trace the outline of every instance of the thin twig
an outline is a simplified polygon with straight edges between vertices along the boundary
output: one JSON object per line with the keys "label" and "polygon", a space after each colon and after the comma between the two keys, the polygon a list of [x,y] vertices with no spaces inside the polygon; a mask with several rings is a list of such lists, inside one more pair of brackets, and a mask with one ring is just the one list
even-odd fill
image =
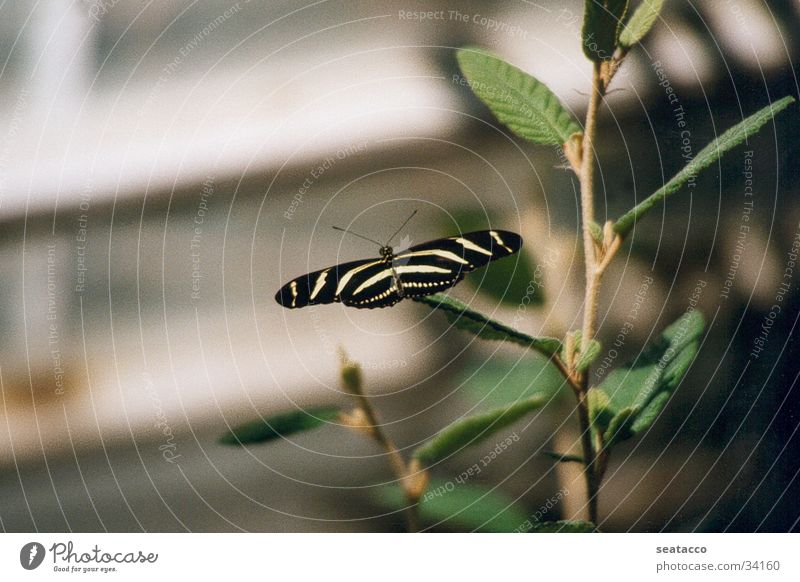
{"label": "thin twig", "polygon": [[[590,225],[594,223],[594,179],[595,143],[598,113],[608,86],[619,65],[615,63],[595,63],[592,80],[592,89],[584,129],[582,157],[580,172],[582,227],[586,282],[580,352],[585,353],[595,336],[599,297],[602,275],[621,242],[617,237],[607,247],[598,245],[591,233]],[[588,396],[589,386],[588,370],[578,374],[578,385],[576,394],[587,489],[587,507],[589,520],[593,523],[598,523],[598,496],[604,470],[600,470],[600,465],[605,466],[605,456],[600,464],[599,456],[603,450],[602,436],[598,436],[597,446],[592,441],[592,436]]]}
{"label": "thin twig", "polygon": [[377,412],[363,391],[360,366],[353,362],[349,361],[344,351],[340,349],[340,356],[342,363],[342,380],[344,389],[355,397],[357,401],[357,407],[363,415],[363,419],[359,419],[353,426],[367,433],[383,448],[387,455],[393,472],[405,496],[407,503],[404,513],[408,531],[413,532],[419,531],[418,509],[419,499],[427,483],[427,474],[421,469],[415,467],[413,472],[405,461],[396,445],[383,429]]}
{"label": "thin twig", "polygon": [[[594,179],[595,143],[598,113],[609,86],[628,51],[618,49],[610,61],[597,62],[594,66],[591,92],[582,141],[581,163],[573,166],[579,175],[581,190],[581,211],[586,283],[580,353],[585,353],[595,336],[599,297],[602,275],[621,246],[622,240],[621,236],[605,236],[602,244],[597,244],[589,228],[594,222]],[[607,465],[608,455],[601,435],[596,435],[597,443],[592,442],[591,424],[588,398],[589,386],[589,371],[577,373],[568,365],[570,376],[578,380],[573,384],[577,402],[587,489],[587,504],[589,521],[598,524],[598,493]]]}
{"label": "thin twig", "polygon": [[578,384],[577,380],[572,372],[571,372],[569,367],[556,355],[555,355],[550,359],[564,377],[567,382],[574,390],[578,390]]}
{"label": "thin twig", "polygon": [[586,390],[582,390],[577,394],[578,404],[578,412],[581,435],[581,444],[583,451],[583,459],[585,468],[584,473],[587,489],[587,511],[589,521],[596,524],[598,523],[598,498],[600,482],[596,468],[596,457],[591,438],[588,398]]}
{"label": "thin twig", "polygon": [[362,392],[355,395],[358,400],[358,406],[363,411],[374,439],[387,453],[392,470],[404,493],[408,504],[404,511],[408,532],[419,532],[419,522],[417,512],[419,499],[411,497],[407,485],[407,481],[409,477],[409,471],[406,463],[392,439],[385,433],[375,410],[366,396]]}
{"label": "thin twig", "polygon": [[583,141],[583,150],[580,176],[582,224],[586,282],[586,290],[580,351],[585,353],[595,334],[595,324],[597,312],[597,301],[599,290],[599,278],[597,274],[597,248],[594,238],[591,233],[590,226],[594,221],[594,143],[596,131],[596,121],[598,110],[602,100],[604,86],[601,76],[601,63],[595,63],[592,82],[592,91],[586,117]]}

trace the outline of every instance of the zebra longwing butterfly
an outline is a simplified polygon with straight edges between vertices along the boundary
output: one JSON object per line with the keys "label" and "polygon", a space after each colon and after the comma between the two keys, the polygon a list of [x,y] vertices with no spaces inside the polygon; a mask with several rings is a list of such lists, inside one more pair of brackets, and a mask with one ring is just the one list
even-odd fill
{"label": "zebra longwing butterfly", "polygon": [[414,246],[395,254],[393,248],[387,244],[380,245],[380,258],[347,262],[301,276],[287,283],[276,293],[275,300],[285,308],[294,308],[337,302],[357,308],[375,308],[392,306],[402,299],[433,294],[454,286],[469,272],[486,265],[490,262],[516,253],[522,246],[522,238],[513,232],[498,230],[483,230],[435,240]]}

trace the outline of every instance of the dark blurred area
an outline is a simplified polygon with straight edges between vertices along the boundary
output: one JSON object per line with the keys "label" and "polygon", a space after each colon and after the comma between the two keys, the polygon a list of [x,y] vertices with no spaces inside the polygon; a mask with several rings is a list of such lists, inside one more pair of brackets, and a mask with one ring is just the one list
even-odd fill
{"label": "dark blurred area", "polygon": [[[12,531],[401,531],[403,517],[376,504],[375,488],[392,480],[385,455],[364,437],[331,425],[256,448],[226,448],[216,441],[231,425],[283,410],[348,401],[338,384],[339,347],[363,365],[367,389],[404,454],[468,411],[482,407],[468,371],[493,358],[521,359],[514,347],[479,343],[424,307],[407,301],[385,310],[356,310],[334,305],[289,312],[273,302],[275,290],[293,276],[377,252],[370,244],[331,230],[333,224],[382,240],[415,208],[419,214],[402,235],[408,245],[451,234],[470,223],[519,231],[544,291],[524,313],[465,282],[451,294],[529,333],[556,336],[580,327],[583,283],[577,182],[553,150],[514,138],[459,81],[454,49],[469,44],[483,45],[544,81],[581,120],[592,70],[579,49],[581,2],[279,2],[55,0],[47,3],[7,2],[0,7],[0,348],[0,528]],[[606,277],[600,316],[603,346],[612,346],[646,280],[653,279],[614,365],[623,364],[685,311],[695,290],[708,327],[698,358],[649,433],[616,449],[601,494],[601,529],[608,531],[797,531],[800,527],[800,424],[797,271],[785,277],[800,228],[796,151],[800,117],[795,105],[639,223]],[[687,144],[693,154],[744,117],[785,95],[797,95],[800,7],[796,1],[667,2],[662,21],[624,63],[601,114],[597,197],[598,219],[614,219],[655,190],[684,165]],[[582,508],[580,477],[540,453],[578,448],[571,394],[562,394],[532,418],[511,427],[520,440],[473,480],[534,512],[559,490],[571,491],[547,518],[569,518]],[[493,446],[493,442],[460,453],[435,472],[443,478],[459,474]],[[680,128],[656,70],[675,88],[689,132]],[[442,10],[443,18],[419,21],[406,13]]]}

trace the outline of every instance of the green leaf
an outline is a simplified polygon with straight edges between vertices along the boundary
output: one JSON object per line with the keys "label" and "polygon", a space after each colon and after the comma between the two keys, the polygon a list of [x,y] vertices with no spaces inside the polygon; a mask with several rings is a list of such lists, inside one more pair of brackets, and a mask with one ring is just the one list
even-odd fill
{"label": "green leaf", "polygon": [[309,430],[327,424],[336,419],[339,413],[339,409],[327,407],[293,411],[250,422],[236,427],[219,439],[220,444],[233,445],[244,445],[265,442],[297,432]]}
{"label": "green leaf", "polygon": [[603,440],[607,447],[612,446],[618,442],[630,438],[635,435],[631,430],[631,426],[636,418],[637,408],[629,407],[621,410],[614,416],[610,420],[603,436]]}
{"label": "green leaf", "polygon": [[[450,530],[503,533],[516,531],[526,520],[526,512],[505,495],[473,484],[460,484],[454,481],[432,479],[422,497],[418,508],[420,520],[427,526],[432,526],[440,523]],[[375,501],[384,509],[396,511],[404,509],[408,504],[402,491],[398,485],[380,487],[375,494]]]}
{"label": "green leaf", "polygon": [[587,398],[589,410],[589,418],[592,429],[600,434],[604,433],[614,418],[615,412],[612,408],[608,394],[602,388],[592,387],[587,393]]}
{"label": "green leaf", "polygon": [[627,235],[637,221],[657,203],[679,190],[686,183],[694,180],[699,172],[713,164],[726,153],[758,132],[762,127],[779,113],[795,101],[794,97],[786,96],[757,112],[725,132],[699,152],[687,165],[665,184],[654,193],[616,221],[614,225],[614,231],[621,236]]}
{"label": "green leaf", "polygon": [[691,358],[687,358],[682,354],[686,349],[691,357],[696,353],[697,345],[704,328],[704,318],[699,311],[693,310],[686,313],[664,330],[659,338],[653,342],[631,363],[611,372],[601,386],[609,396],[611,404],[618,410],[629,406],[642,408],[660,388],[663,383],[668,389],[673,389],[680,380],[691,362]]}
{"label": "green leaf", "polygon": [[595,396],[594,404],[598,411],[594,414],[597,419],[594,428],[604,434],[605,440],[613,443],[635,436],[650,426],[659,415],[696,356],[704,326],[703,315],[694,310],[685,314],[666,329],[659,338],[645,349],[635,361],[611,372],[599,387],[590,389],[590,393],[596,391],[603,396]]}
{"label": "green leaf", "polygon": [[593,533],[598,531],[595,525],[590,522],[577,520],[573,521],[567,520],[561,520],[557,521],[541,522],[533,525],[528,531],[531,533]]}
{"label": "green leaf", "polygon": [[549,355],[558,353],[561,349],[561,343],[558,339],[546,337],[537,338],[518,331],[506,325],[491,319],[484,315],[470,308],[462,302],[449,296],[441,294],[435,294],[430,296],[414,297],[414,300],[428,305],[443,312],[450,323],[456,327],[488,340],[495,340],[510,341],[526,347],[531,347]]}
{"label": "green leaf", "polygon": [[486,51],[475,48],[464,48],[457,51],[457,59],[461,69],[474,93],[485,103],[496,117],[517,135],[532,142],[545,145],[559,145],[567,143],[573,134],[580,133],[581,129],[555,95],[542,83],[530,75]]}
{"label": "green leaf", "polygon": [[582,372],[586,370],[597,357],[599,355],[601,348],[600,342],[596,340],[590,340],[587,350],[579,355],[578,360],[575,365],[577,371]]}
{"label": "green leaf", "polygon": [[628,7],[628,0],[585,0],[585,7],[582,34],[583,52],[589,60],[597,62],[611,59],[615,51]]}
{"label": "green leaf", "polygon": [[[522,305],[541,305],[544,299],[543,287],[540,281],[541,277],[534,270],[533,266],[536,262],[527,245],[523,245],[522,249],[513,257],[491,262],[484,268],[468,273],[463,281],[484,295],[508,306],[518,307]],[[456,212],[442,226],[444,230],[451,230],[454,221],[461,233],[496,228],[500,220],[493,220],[483,212],[472,210]]]}
{"label": "green leaf", "polygon": [[479,443],[515,422],[530,412],[539,408],[548,402],[549,396],[542,394],[538,394],[509,405],[486,412],[466,417],[456,421],[443,429],[426,443],[414,451],[413,456],[424,466],[430,466],[451,456],[465,448]]}
{"label": "green leaf", "polygon": [[584,461],[582,457],[578,455],[572,454],[566,454],[560,453],[553,451],[542,451],[544,455],[553,459],[559,462],[570,462],[583,463]]}
{"label": "green leaf", "polygon": [[652,27],[659,15],[663,7],[665,0],[643,0],[634,12],[630,19],[621,31],[619,39],[619,45],[627,49],[640,42]]}
{"label": "green leaf", "polygon": [[565,384],[565,380],[561,373],[551,364],[549,358],[537,353],[526,355],[522,358],[512,358],[505,354],[497,353],[488,358],[469,362],[464,366],[462,375],[459,380],[464,389],[473,399],[495,407],[505,406],[537,394],[546,395],[550,400]]}

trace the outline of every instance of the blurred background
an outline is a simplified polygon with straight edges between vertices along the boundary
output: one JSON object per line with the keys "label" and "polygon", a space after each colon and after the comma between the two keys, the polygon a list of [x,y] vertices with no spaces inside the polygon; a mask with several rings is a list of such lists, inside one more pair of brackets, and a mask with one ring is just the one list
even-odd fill
{"label": "blurred background", "polygon": [[[583,2],[246,1],[12,0],[0,4],[0,483],[0,528],[9,531],[399,531],[403,517],[378,503],[375,489],[393,479],[385,457],[373,442],[334,425],[246,450],[216,443],[229,426],[284,410],[347,402],[338,382],[338,347],[363,365],[367,391],[405,454],[462,414],[484,408],[513,382],[554,384],[553,369],[507,345],[478,343],[423,306],[407,301],[385,310],[355,310],[336,305],[292,311],[277,306],[272,295],[289,278],[342,261],[376,255],[374,245],[332,230],[334,224],[383,240],[415,208],[419,213],[398,239],[406,245],[489,225],[521,232],[526,242],[511,285],[498,290],[481,273],[451,294],[529,333],[558,336],[581,325],[582,272],[576,181],[552,148],[533,146],[509,134],[462,84],[453,51],[469,43],[486,47],[545,82],[581,120],[592,69],[578,45]],[[607,275],[601,307],[601,340],[610,349],[623,327],[630,331],[608,360],[619,366],[686,310],[695,294],[709,324],[699,356],[652,430],[616,449],[601,495],[601,527],[608,531],[797,531],[800,460],[796,273],[790,273],[779,313],[773,311],[800,225],[796,147],[800,118],[793,107],[641,222]],[[777,98],[797,93],[798,1],[668,2],[662,20],[625,62],[600,118],[599,219],[617,217],[683,166],[686,140],[657,72],[662,69],[685,112],[690,150],[695,153],[725,129]],[[546,518],[568,518],[583,507],[581,476],[554,465],[542,451],[578,447],[571,394],[563,394],[507,432],[519,440],[470,481],[535,513],[558,491],[568,491]],[[492,439],[433,470],[444,480],[463,472],[496,445]],[[767,319],[773,320],[763,353],[753,357],[753,345]],[[525,366],[521,381],[496,375],[509,364]],[[529,281],[535,281],[535,299],[519,308]],[[440,10],[441,17],[419,20],[408,13]],[[458,523],[443,522],[435,530],[457,531]]]}

